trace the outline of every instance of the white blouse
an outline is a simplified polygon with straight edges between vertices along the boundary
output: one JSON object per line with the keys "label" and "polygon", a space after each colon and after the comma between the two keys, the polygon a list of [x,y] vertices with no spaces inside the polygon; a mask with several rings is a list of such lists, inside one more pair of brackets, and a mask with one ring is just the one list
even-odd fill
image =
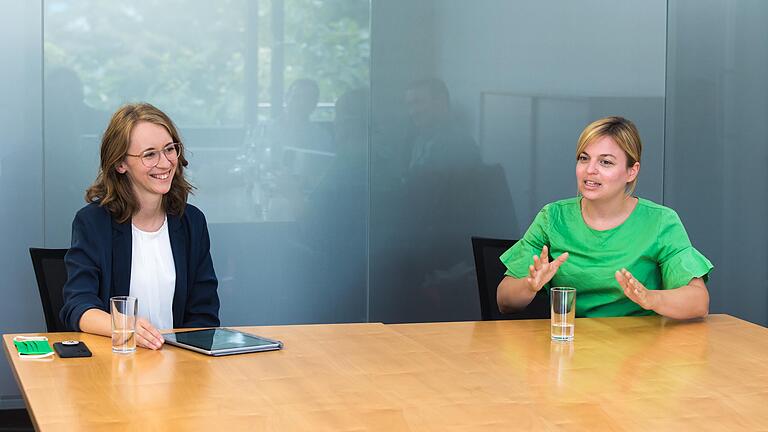
{"label": "white blouse", "polygon": [[159,230],[155,232],[144,232],[132,224],[132,255],[130,285],[130,295],[138,299],[137,316],[146,319],[158,329],[173,329],[172,303],[175,290],[176,272],[170,242],[167,217]]}

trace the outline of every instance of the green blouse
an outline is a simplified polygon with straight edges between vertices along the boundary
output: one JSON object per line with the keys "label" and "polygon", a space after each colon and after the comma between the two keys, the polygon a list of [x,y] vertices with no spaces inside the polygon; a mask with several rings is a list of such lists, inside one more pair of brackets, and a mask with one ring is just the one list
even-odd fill
{"label": "green blouse", "polygon": [[581,213],[580,198],[570,198],[545,205],[538,214],[522,239],[499,257],[507,268],[506,275],[518,278],[527,277],[533,255],[540,254],[543,246],[549,245],[551,259],[565,252],[569,252],[569,257],[547,286],[569,286],[577,288],[576,315],[585,317],[651,315],[655,312],[645,310],[625,296],[614,276],[616,271],[624,267],[648,289],[674,289],[688,284],[692,278],[703,277],[705,281],[713,267],[710,261],[693,247],[678,215],[674,210],[641,198],[630,216],[619,226],[602,232],[586,226]]}

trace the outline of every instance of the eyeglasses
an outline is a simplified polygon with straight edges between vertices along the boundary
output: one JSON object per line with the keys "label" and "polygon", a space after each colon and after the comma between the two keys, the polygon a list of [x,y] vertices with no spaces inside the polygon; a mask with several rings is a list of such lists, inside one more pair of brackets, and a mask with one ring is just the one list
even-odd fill
{"label": "eyeglasses", "polygon": [[126,156],[139,157],[143,165],[149,168],[154,168],[160,161],[160,152],[164,155],[169,162],[173,162],[177,160],[181,149],[181,143],[170,143],[161,150],[147,150],[138,155],[126,154]]}

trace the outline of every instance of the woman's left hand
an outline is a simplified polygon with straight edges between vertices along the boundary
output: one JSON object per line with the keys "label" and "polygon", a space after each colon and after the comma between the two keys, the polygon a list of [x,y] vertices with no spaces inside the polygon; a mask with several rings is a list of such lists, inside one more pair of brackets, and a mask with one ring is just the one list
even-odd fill
{"label": "woman's left hand", "polygon": [[643,284],[633,277],[631,273],[625,269],[615,272],[615,278],[623,289],[625,295],[644,309],[649,310],[653,310],[658,305],[659,299],[659,293],[653,290],[648,290]]}
{"label": "woman's left hand", "polygon": [[136,327],[135,334],[137,345],[146,348],[154,350],[160,349],[164,343],[164,339],[160,332],[147,320],[143,318],[138,318],[136,321]]}

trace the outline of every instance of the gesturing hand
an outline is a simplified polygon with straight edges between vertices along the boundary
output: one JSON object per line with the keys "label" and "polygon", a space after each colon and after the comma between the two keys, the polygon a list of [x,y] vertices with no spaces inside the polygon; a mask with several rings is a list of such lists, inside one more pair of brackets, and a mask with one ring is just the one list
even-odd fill
{"label": "gesturing hand", "polygon": [[164,339],[160,333],[150,322],[143,318],[137,318],[135,336],[138,345],[142,347],[155,350],[161,348],[164,342]]}
{"label": "gesturing hand", "polygon": [[633,277],[631,273],[625,269],[615,272],[615,278],[623,289],[625,295],[644,309],[648,310],[652,310],[657,306],[659,293],[655,291],[646,289],[643,284]]}
{"label": "gesturing hand", "polygon": [[553,278],[559,268],[568,258],[568,253],[565,252],[552,262],[549,261],[548,252],[548,248],[545,244],[543,248],[540,256],[533,255],[534,264],[529,266],[529,275],[526,281],[532,291],[537,292],[547,283]]}

